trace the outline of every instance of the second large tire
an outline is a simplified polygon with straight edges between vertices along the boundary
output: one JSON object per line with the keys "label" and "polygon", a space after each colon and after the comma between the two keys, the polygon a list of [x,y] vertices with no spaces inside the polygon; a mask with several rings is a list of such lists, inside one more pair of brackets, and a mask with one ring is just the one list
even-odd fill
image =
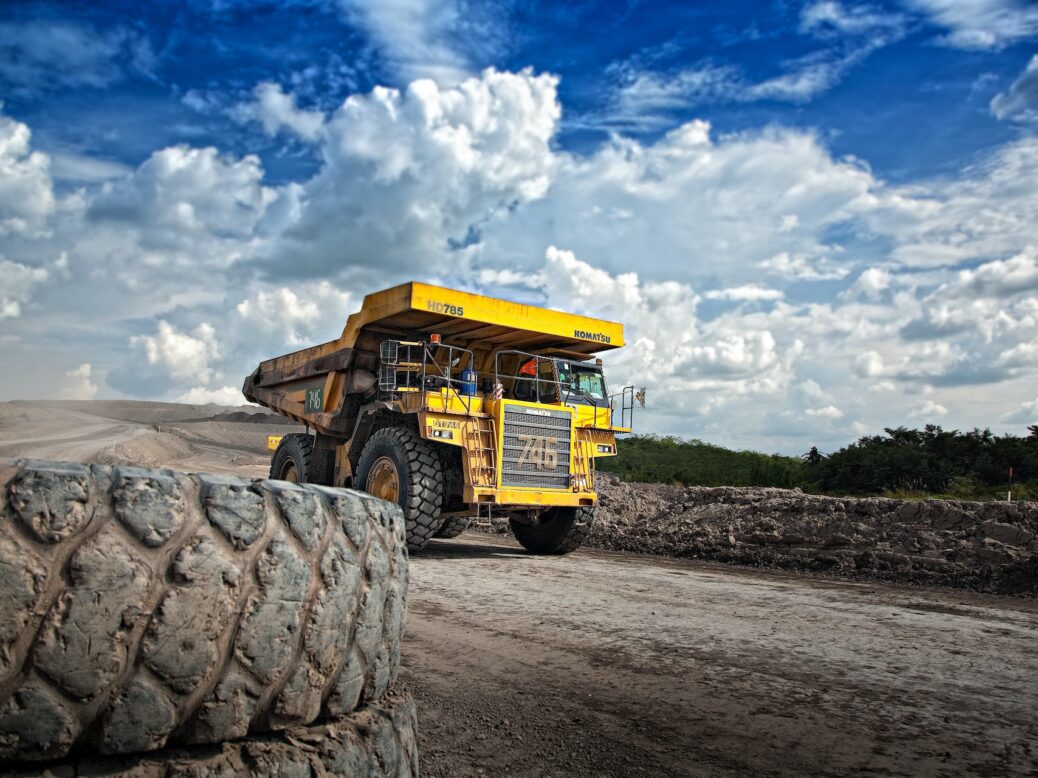
{"label": "second large tire", "polygon": [[407,547],[412,552],[424,547],[440,528],[444,480],[441,460],[433,446],[414,431],[403,427],[387,427],[375,431],[365,443],[357,467],[355,485],[360,489],[369,490],[373,470],[380,468],[391,477],[395,476],[396,501],[402,509],[405,522]]}
{"label": "second large tire", "polygon": [[595,509],[591,507],[556,507],[544,511],[538,524],[521,523],[511,518],[510,527],[515,537],[524,548],[532,553],[548,555],[559,555],[569,553],[579,547],[590,533],[595,517]]}
{"label": "second large tire", "polygon": [[132,468],[22,460],[0,464],[0,761],[58,759],[69,752],[136,753],[184,743],[214,743],[348,714],[364,701],[382,697],[397,675],[406,602],[407,568],[402,514],[395,505],[349,490]]}

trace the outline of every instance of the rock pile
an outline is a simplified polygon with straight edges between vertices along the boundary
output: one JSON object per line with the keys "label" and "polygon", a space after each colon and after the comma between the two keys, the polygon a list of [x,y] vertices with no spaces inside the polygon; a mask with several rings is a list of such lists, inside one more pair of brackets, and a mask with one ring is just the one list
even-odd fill
{"label": "rock pile", "polygon": [[907,501],[882,498],[840,498],[810,495],[794,490],[768,488],[692,487],[626,483],[600,473],[598,486],[601,499],[595,526],[585,545],[597,548],[774,567],[856,577],[944,585],[1001,593],[1038,594],[1038,503],[974,502],[941,500]]}

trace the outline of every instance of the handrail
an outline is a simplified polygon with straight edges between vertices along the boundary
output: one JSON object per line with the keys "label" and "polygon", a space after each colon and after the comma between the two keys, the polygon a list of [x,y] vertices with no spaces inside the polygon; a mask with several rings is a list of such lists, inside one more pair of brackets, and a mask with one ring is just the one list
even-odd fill
{"label": "handrail", "polygon": [[[400,391],[397,379],[398,371],[416,375],[419,386],[406,388],[410,391],[417,390],[422,394],[422,406],[427,406],[428,380],[443,381],[448,397],[452,391],[465,408],[467,414],[472,412],[472,395],[462,394],[455,385],[469,383],[460,378],[453,377],[455,354],[460,353],[457,361],[460,369],[471,369],[475,373],[475,358],[472,351],[463,347],[440,343],[432,344],[422,341],[415,342],[392,340],[385,340],[380,346],[380,362],[379,391],[395,394]],[[436,351],[446,351],[445,365],[441,366],[431,346],[435,347]],[[416,359],[412,351],[421,348],[421,360]],[[436,371],[430,376],[429,369],[430,363]],[[400,360],[401,349],[407,357]],[[468,358],[463,365],[462,361],[465,354]]]}

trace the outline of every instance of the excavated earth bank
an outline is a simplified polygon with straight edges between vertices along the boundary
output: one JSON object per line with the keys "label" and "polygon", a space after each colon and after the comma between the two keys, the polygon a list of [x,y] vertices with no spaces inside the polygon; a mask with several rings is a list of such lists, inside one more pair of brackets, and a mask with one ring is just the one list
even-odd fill
{"label": "excavated earth bank", "polygon": [[[748,487],[686,487],[622,482],[602,473],[598,479],[600,498],[597,520],[585,545],[608,550],[654,554],[903,582],[950,586],[989,592],[1038,596],[1038,502],[977,502],[946,500],[907,501],[883,498],[840,498],[810,495],[794,490]],[[490,531],[507,532],[507,521],[495,519]]]}

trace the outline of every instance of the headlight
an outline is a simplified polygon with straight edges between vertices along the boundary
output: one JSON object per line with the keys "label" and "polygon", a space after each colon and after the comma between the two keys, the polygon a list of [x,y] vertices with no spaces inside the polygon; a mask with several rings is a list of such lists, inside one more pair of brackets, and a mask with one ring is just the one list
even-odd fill
{"label": "headlight", "polygon": [[605,453],[609,454],[614,453],[614,449],[612,445],[604,444],[597,444],[597,449],[598,453]]}

